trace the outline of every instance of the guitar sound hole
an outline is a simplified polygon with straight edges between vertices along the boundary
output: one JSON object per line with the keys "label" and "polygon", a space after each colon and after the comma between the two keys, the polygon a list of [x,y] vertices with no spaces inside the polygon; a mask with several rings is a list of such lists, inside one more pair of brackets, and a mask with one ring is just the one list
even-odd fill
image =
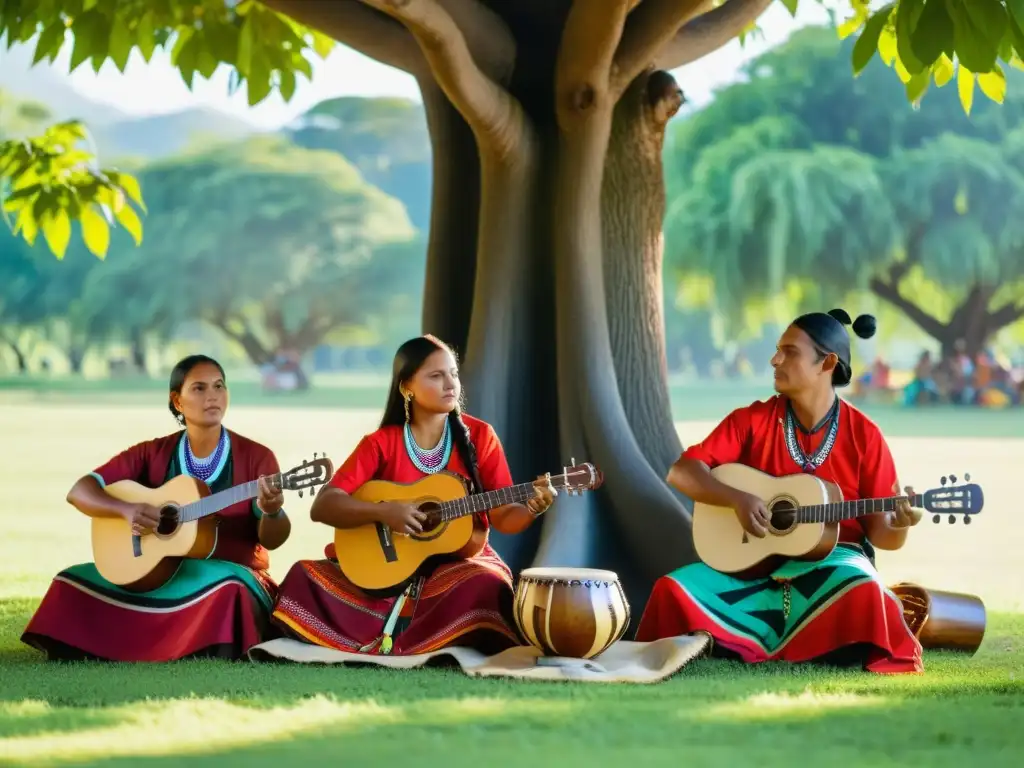
{"label": "guitar sound hole", "polygon": [[439,507],[435,502],[427,502],[419,506],[420,511],[426,514],[427,518],[422,521],[422,535],[426,535],[432,532],[442,524]]}
{"label": "guitar sound hole", "polygon": [[787,531],[796,525],[796,513],[794,505],[789,500],[780,500],[771,505],[770,510],[772,527],[778,531]]}
{"label": "guitar sound hole", "polygon": [[160,511],[160,520],[156,530],[158,535],[168,536],[176,532],[179,526],[179,510],[173,506],[165,506]]}

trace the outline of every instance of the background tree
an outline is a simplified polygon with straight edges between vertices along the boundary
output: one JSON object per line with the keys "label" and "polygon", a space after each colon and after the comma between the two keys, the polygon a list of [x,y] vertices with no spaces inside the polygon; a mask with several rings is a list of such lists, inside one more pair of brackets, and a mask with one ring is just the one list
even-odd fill
{"label": "background tree", "polygon": [[[545,520],[537,553],[533,536],[496,542],[515,568],[532,559],[569,565],[599,562],[626,571],[641,600],[653,578],[693,556],[686,506],[663,482],[664,468],[678,449],[666,392],[659,215],[664,193],[657,155],[666,122],[681,104],[683,94],[664,71],[694,61],[740,34],[768,5],[770,0],[576,0],[364,0],[360,2],[269,0],[227,6],[222,0],[153,3],[100,0],[7,0],[1,21],[13,39],[28,40],[39,31],[42,55],[54,55],[69,28],[75,40],[72,65],[90,59],[97,68],[110,55],[122,68],[134,44],[146,54],[156,42],[174,44],[173,58],[189,84],[196,72],[208,77],[219,63],[233,64],[255,104],[276,85],[288,99],[307,52],[327,36],[416,76],[422,89],[434,152],[434,184],[423,324],[461,349],[472,408],[502,433],[516,477],[552,470],[572,455],[597,462],[607,474],[603,492],[561,502]],[[850,0],[863,31],[855,58],[856,68],[880,47],[886,28],[893,27],[911,98],[918,98],[946,50],[965,68],[957,80],[974,83],[972,72],[995,72],[997,57],[1013,57],[1016,26],[1001,0],[970,0],[991,12],[981,27],[966,22],[963,0],[952,0],[952,23],[932,24],[936,3],[904,0],[870,16],[865,2]],[[626,168],[648,181],[626,196],[624,184],[602,190],[606,178],[619,179]],[[605,279],[608,263],[615,265],[614,279]]]}
{"label": "background tree", "polygon": [[[674,264],[713,274],[716,305],[743,326],[751,305],[782,294],[788,282],[809,283],[835,291],[868,290],[897,309],[949,352],[960,339],[975,353],[998,331],[1023,316],[1024,305],[1017,302],[1024,277],[1017,209],[1024,198],[1024,179],[1009,156],[1007,122],[1023,111],[1019,96],[1001,108],[988,108],[966,121],[955,92],[938,93],[925,111],[901,111],[904,96],[885,75],[880,62],[868,67],[860,81],[849,81],[837,55],[842,47],[829,29],[803,29],[788,42],[748,65],[750,81],[727,88],[709,108],[680,126],[673,148],[670,175],[680,192],[668,216],[668,238]],[[923,282],[937,287],[944,300],[935,306],[936,290],[921,291]],[[750,122],[736,124],[738,106]]]}
{"label": "background tree", "polygon": [[405,271],[422,270],[422,248],[393,248],[377,259],[379,247],[412,242],[415,233],[401,204],[365,182],[356,170],[337,153],[299,149],[282,137],[258,137],[239,144],[218,147],[147,166],[140,174],[151,210],[146,241],[137,248],[121,237],[112,248],[106,268],[94,270],[86,284],[76,321],[98,333],[118,322],[141,334],[142,329],[169,329],[186,319],[203,320],[240,345],[255,366],[271,363],[283,349],[304,354],[330,336],[380,311],[378,302],[397,293],[394,282]]}

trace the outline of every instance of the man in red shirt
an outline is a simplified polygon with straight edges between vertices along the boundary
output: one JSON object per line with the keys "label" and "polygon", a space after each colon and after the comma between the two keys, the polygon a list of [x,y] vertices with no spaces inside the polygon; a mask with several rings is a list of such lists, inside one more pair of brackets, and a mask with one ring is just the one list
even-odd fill
{"label": "man in red shirt", "polygon": [[[905,543],[908,528],[921,520],[921,512],[900,501],[894,512],[871,514],[841,523],[838,546],[821,562],[789,561],[765,579],[743,580],[697,563],[679,569],[657,581],[635,637],[641,642],[703,630],[714,636],[716,653],[750,662],[781,660],[796,662],[815,660],[861,665],[869,671],[895,673],[922,671],[921,647],[904,620],[900,600],[883,585],[872,563],[873,549],[897,550]],[[709,471],[720,464],[740,463],[777,477],[805,471],[839,486],[846,500],[889,497],[900,493],[893,457],[877,425],[860,411],[838,397],[835,390],[851,382],[849,315],[839,308],[827,313],[811,313],[797,318],[781,336],[772,362],[777,395],[731,412],[705,440],[688,448],[669,471],[668,482],[695,501],[734,509],[744,529],[752,536],[765,537],[770,516],[762,499],[716,481]],[[875,332],[875,319],[864,314],[851,324],[859,337],[870,338]]]}

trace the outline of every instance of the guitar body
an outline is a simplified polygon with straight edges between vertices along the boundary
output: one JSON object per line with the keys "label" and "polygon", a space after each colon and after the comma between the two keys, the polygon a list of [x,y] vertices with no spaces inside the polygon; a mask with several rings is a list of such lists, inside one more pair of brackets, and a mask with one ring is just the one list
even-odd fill
{"label": "guitar body", "polygon": [[762,498],[771,515],[773,521],[765,538],[749,535],[742,527],[733,508],[695,503],[692,528],[696,552],[703,562],[715,570],[743,579],[763,578],[791,559],[814,561],[821,560],[832,552],[838,541],[839,523],[795,523],[791,510],[797,507],[842,502],[842,490],[833,483],[802,473],[777,478],[742,464],[724,464],[710,471],[719,482]]}
{"label": "guitar body", "polygon": [[114,498],[131,503],[147,503],[161,510],[161,523],[156,531],[139,537],[133,537],[130,523],[122,518],[92,518],[91,536],[94,559],[98,571],[105,579],[129,591],[146,592],[163,585],[174,575],[182,558],[204,559],[212,553],[216,544],[217,517],[212,516],[181,524],[177,522],[176,512],[179,507],[211,495],[206,483],[182,474],[153,490],[133,481],[122,481],[106,486],[105,491]]}
{"label": "guitar body", "polygon": [[[423,533],[407,536],[399,535],[383,524],[364,525],[357,528],[335,530],[334,543],[340,570],[348,580],[361,589],[371,592],[396,592],[409,583],[428,559],[446,556],[471,557],[482,550],[487,540],[487,532],[474,525],[474,516],[463,516],[442,522],[435,514],[425,521]],[[397,502],[410,504],[430,514],[438,504],[467,496],[467,489],[460,476],[447,472],[440,472],[408,484],[377,480],[368,481],[352,494],[353,498],[369,502]]]}

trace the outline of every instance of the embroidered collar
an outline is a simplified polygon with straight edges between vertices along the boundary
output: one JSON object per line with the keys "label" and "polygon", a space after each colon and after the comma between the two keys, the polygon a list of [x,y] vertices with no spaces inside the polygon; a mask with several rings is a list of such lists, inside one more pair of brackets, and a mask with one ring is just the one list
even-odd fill
{"label": "embroidered collar", "polygon": [[[798,421],[791,405],[787,400],[786,415],[784,425],[785,441],[790,455],[792,459],[802,471],[812,473],[822,465],[829,455],[836,442],[840,420],[839,415],[840,401],[837,395],[833,405],[822,421],[810,430],[806,430]],[[823,428],[827,429],[826,435],[816,451],[810,457],[805,453],[800,445],[796,433],[798,429],[805,434],[815,434]]]}

